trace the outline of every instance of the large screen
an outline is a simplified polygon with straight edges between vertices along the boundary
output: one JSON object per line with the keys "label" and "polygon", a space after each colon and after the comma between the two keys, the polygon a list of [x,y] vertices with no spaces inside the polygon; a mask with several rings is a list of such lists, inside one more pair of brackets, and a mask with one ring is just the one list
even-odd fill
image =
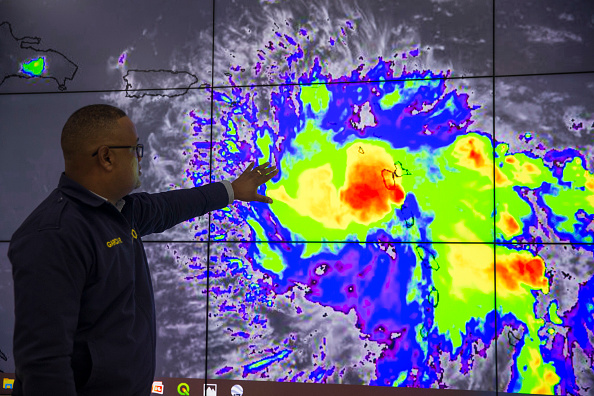
{"label": "large screen", "polygon": [[62,125],[74,110],[91,103],[107,103],[124,109],[136,126],[145,150],[141,191],[153,192],[184,188],[237,178],[251,162],[276,164],[280,172],[259,191],[275,200],[270,204],[240,202],[144,239],[154,284],[157,314],[157,372],[152,393],[169,395],[344,394],[376,395],[503,394],[507,393],[588,395],[594,388],[594,5],[588,0],[564,1],[459,0],[355,1],[217,0],[72,2],[0,1],[0,213],[0,362],[1,392],[9,393],[14,372],[12,352],[13,301],[10,268],[6,253],[12,233],[56,185],[64,166],[59,144]]}

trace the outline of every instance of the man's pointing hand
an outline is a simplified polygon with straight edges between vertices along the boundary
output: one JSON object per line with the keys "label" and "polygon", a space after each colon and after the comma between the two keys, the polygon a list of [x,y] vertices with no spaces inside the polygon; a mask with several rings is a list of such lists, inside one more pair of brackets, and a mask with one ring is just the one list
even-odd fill
{"label": "man's pointing hand", "polygon": [[273,203],[272,199],[263,195],[256,193],[259,186],[267,182],[278,173],[278,169],[274,166],[270,166],[269,162],[254,167],[255,163],[253,161],[242,174],[235,180],[231,184],[233,188],[235,199],[247,202],[257,201],[267,203]]}

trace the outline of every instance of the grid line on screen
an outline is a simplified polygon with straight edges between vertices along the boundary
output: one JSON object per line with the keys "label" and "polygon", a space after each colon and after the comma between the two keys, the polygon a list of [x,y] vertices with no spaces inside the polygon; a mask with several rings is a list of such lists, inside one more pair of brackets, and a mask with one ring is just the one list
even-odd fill
{"label": "grid line on screen", "polygon": [[[496,117],[496,99],[495,72],[496,56],[495,52],[496,32],[496,0],[493,0],[492,9],[493,16],[492,31],[492,104],[493,108],[492,127],[492,138],[493,142],[492,157],[493,199],[493,241],[495,244],[497,237],[496,212],[497,207],[496,192],[496,160],[495,149],[497,140],[495,123]],[[497,314],[497,258],[496,249],[494,245],[493,250],[493,272],[494,270],[493,282],[494,294],[493,292],[494,304],[494,325],[495,333],[493,341],[495,345],[494,349],[495,365],[495,386],[496,396],[499,392],[498,354],[497,340],[499,332]]]}
{"label": "grid line on screen", "polygon": [[[245,85],[241,84],[233,85],[212,85],[212,89],[255,88],[264,87],[276,87],[312,85],[341,85],[369,83],[369,84],[386,82],[419,81],[444,80],[448,81],[465,80],[503,78],[528,77],[594,74],[594,69],[590,70],[582,71],[555,72],[506,74],[495,74],[463,76],[457,76],[439,77],[400,79],[398,78],[381,80],[329,82],[295,83],[271,84],[253,84]],[[49,94],[62,95],[92,93],[114,93],[160,91],[174,91],[180,89],[172,87],[170,88],[154,88],[132,89],[111,89],[56,91],[38,91],[32,92],[28,91],[16,92],[0,92],[0,96],[29,95],[45,95]],[[202,87],[189,87],[187,91],[207,90],[211,89],[210,87],[200,86]]]}
{"label": "grid line on screen", "polygon": [[[364,244],[393,243],[414,245],[427,244],[456,245],[465,245],[522,246],[528,245],[559,246],[573,245],[578,246],[589,246],[593,243],[581,242],[557,242],[547,241],[503,242],[481,241],[454,241],[450,242],[444,241],[423,241],[381,240],[371,241],[367,240],[363,241],[327,240],[243,240],[229,240],[219,241],[211,240],[207,241],[187,240],[148,240],[142,242],[146,244],[175,243],[189,244],[196,243],[200,244],[204,243],[231,244],[241,244],[245,243],[264,244],[288,244],[292,243],[307,244]],[[8,241],[0,241],[0,242],[10,242]]]}
{"label": "grid line on screen", "polygon": [[[206,331],[204,348],[205,364],[204,379],[206,384],[208,381],[208,361],[209,339],[209,328],[210,300],[211,291],[210,290],[211,272],[210,268],[211,264],[211,235],[212,213],[208,212],[208,231],[206,279],[206,314],[205,318],[206,322]],[[214,101],[213,90],[211,90],[210,99],[210,138],[209,161],[209,181],[213,183],[213,134],[214,112]],[[214,86],[215,64],[215,30],[216,0],[212,0],[212,41],[211,64],[211,86]]]}

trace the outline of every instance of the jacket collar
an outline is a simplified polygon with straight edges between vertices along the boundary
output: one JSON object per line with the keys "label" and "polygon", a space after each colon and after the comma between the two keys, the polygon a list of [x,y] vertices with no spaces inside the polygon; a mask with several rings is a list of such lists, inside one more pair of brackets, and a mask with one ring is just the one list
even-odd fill
{"label": "jacket collar", "polygon": [[66,195],[79,201],[87,205],[94,207],[98,207],[109,202],[95,194],[78,183],[66,176],[63,172],[59,181],[58,189]]}

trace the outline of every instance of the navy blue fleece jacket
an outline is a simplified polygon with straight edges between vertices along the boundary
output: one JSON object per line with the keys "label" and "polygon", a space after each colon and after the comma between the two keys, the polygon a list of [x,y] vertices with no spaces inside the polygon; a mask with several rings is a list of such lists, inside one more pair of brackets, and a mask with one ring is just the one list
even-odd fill
{"label": "navy blue fleece jacket", "polygon": [[88,395],[149,395],[155,371],[155,350],[156,332],[154,298],[147,260],[141,236],[161,232],[183,221],[226,206],[230,200],[225,184],[215,183],[196,188],[154,194],[140,193],[126,196],[121,212],[114,206],[62,174],[58,187],[34,211],[14,234],[11,240],[8,255],[12,264],[15,296],[14,356],[16,365],[15,395],[59,395],[63,396]]}

